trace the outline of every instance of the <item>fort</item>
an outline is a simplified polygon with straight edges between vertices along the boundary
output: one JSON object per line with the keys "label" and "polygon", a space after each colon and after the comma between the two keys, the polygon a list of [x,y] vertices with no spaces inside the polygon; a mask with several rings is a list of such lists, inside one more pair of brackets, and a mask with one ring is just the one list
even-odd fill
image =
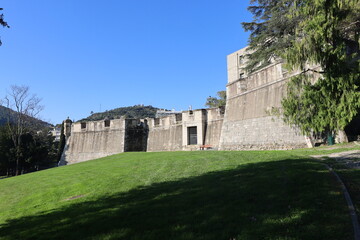
{"label": "fort", "polygon": [[289,73],[283,67],[281,61],[276,61],[265,67],[248,75],[245,71],[245,62],[246,48],[237,51],[227,56],[227,64],[228,82],[226,86],[227,98],[225,108],[217,108],[190,110],[163,116],[158,118],[138,119],[119,119],[73,123],[69,120],[64,121],[66,144],[59,165],[63,165],[75,163],[128,151],[182,151],[197,150],[207,148],[218,150],[280,149],[290,149],[311,146],[310,140],[301,134],[296,128],[288,126],[279,117],[268,115],[273,108],[281,107],[281,102],[286,90],[286,82],[297,73]]}

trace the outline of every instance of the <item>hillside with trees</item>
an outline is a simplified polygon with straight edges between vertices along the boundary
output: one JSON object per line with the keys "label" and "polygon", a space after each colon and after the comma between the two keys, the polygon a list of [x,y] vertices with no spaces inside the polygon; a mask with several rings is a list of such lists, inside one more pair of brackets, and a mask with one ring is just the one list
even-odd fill
{"label": "hillside with trees", "polygon": [[93,121],[102,120],[106,118],[109,119],[117,119],[123,116],[127,118],[154,118],[157,110],[159,110],[159,108],[154,107],[150,105],[149,106],[139,105],[135,105],[133,106],[116,108],[108,111],[96,113],[91,113],[91,115],[87,117],[80,120],[78,121]]}
{"label": "hillside with trees", "polygon": [[[4,126],[6,124],[8,120],[8,116],[10,115],[10,121],[15,121],[16,117],[16,112],[11,109],[8,108],[0,105],[0,126]],[[36,118],[31,117],[29,116],[25,116],[28,120],[33,129],[40,130],[44,128],[47,128],[52,126],[53,125],[49,123]]]}
{"label": "hillside with trees", "polygon": [[0,106],[0,117],[1,121],[0,130],[0,176],[12,176],[48,168],[56,165],[57,142],[54,141],[54,137],[49,132],[51,125],[36,118],[39,113],[44,108],[41,104],[41,99],[34,94],[31,94],[28,86],[19,86],[13,85],[4,99],[1,99],[1,104],[6,106]]}

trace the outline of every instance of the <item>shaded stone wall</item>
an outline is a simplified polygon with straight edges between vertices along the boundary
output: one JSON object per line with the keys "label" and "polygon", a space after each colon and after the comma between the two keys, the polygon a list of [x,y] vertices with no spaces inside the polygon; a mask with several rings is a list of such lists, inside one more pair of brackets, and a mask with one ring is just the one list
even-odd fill
{"label": "shaded stone wall", "polygon": [[221,133],[225,109],[223,108],[213,108],[207,110],[207,118],[205,130],[205,140],[204,145],[209,145],[214,149],[218,149],[219,147]]}
{"label": "shaded stone wall", "polygon": [[147,121],[136,119],[126,119],[125,122],[125,137],[124,150],[125,152],[138,151],[145,151],[147,150],[147,146],[148,130]]}

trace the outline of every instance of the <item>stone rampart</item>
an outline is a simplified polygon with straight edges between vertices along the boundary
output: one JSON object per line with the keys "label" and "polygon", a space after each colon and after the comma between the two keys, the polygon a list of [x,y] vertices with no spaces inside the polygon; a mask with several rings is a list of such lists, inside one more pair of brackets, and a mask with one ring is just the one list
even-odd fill
{"label": "stone rampart", "polygon": [[[232,71],[228,74],[227,97],[227,101],[225,114],[220,141],[220,149],[225,150],[260,149],[286,149],[302,147],[306,147],[306,142],[305,137],[301,135],[297,129],[288,126],[280,119],[271,115],[273,109],[281,107],[281,102],[286,92],[286,84],[289,79],[288,72],[282,68],[282,62],[277,62],[268,66],[245,77],[242,74],[242,65],[227,67]],[[239,56],[239,51],[228,56],[228,64],[239,64],[234,59]],[[236,72],[240,73],[238,76]]]}
{"label": "stone rampart", "polygon": [[207,109],[207,118],[205,130],[205,138],[204,145],[210,146],[214,149],[218,149],[219,148],[219,144],[221,133],[224,116],[224,113],[225,109],[223,108],[214,108],[210,109]]}
{"label": "stone rampart", "polygon": [[182,128],[183,130],[182,123],[182,114],[174,114],[162,118],[148,119],[149,134],[147,144],[147,151],[151,152],[162,151],[178,151],[183,149],[182,143],[183,141]]}
{"label": "stone rampart", "polygon": [[[245,70],[247,54],[246,47],[228,56],[228,70],[227,101],[225,109],[218,108],[191,110],[176,113],[158,118],[142,120],[136,119],[121,119],[73,123],[69,120],[65,121],[65,132],[67,141],[60,164],[61,165],[79,162],[128,151],[147,151],[151,152],[160,151],[198,150],[206,145],[214,149],[227,150],[262,149],[288,149],[306,147],[306,140],[297,129],[290,127],[277,117],[270,115],[273,109],[281,107],[281,102],[286,92],[286,84],[291,76],[282,66],[282,62],[275,62],[249,75]],[[298,73],[291,73],[292,77]],[[313,81],[318,77],[315,74]]]}
{"label": "stone rampart", "polygon": [[125,126],[125,119],[113,119],[115,120],[98,121],[77,123],[73,123],[71,134],[67,139],[63,154],[59,164],[62,165],[75,163],[119,153],[124,152]]}

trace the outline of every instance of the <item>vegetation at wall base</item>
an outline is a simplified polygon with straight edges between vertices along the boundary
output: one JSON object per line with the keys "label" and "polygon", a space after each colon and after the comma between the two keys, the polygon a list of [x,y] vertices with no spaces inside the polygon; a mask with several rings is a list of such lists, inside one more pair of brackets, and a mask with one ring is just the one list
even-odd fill
{"label": "vegetation at wall base", "polygon": [[60,136],[60,140],[58,145],[57,154],[57,161],[59,162],[61,160],[61,156],[63,152],[66,142],[64,131],[64,127],[65,121],[63,121],[63,123],[61,125]]}
{"label": "vegetation at wall base", "polygon": [[56,159],[56,152],[57,144],[49,131],[51,125],[36,118],[38,114],[44,107],[40,105],[41,99],[34,94],[30,94],[29,86],[22,86],[12,85],[9,92],[4,99],[0,99],[0,103],[6,106],[0,106],[0,175],[13,176],[55,166],[52,161]]}
{"label": "vegetation at wall base", "polygon": [[321,164],[310,159],[310,155],[344,150],[321,151],[317,149],[292,151],[250,151],[238,152],[206,151],[186,152],[124,153],[90,161],[0,180],[0,239],[207,239],[212,240],[229,239],[352,239],[353,233],[347,206],[340,188],[334,177]]}

